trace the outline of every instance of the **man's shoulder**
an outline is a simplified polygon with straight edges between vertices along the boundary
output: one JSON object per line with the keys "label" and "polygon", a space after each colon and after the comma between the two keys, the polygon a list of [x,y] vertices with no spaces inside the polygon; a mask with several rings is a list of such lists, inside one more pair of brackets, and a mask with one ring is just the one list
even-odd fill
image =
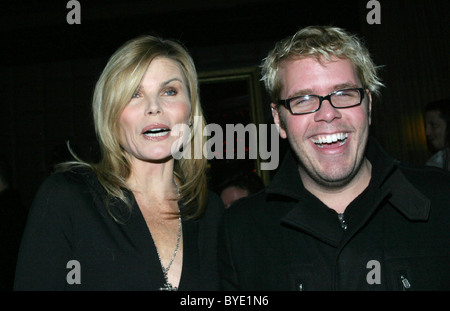
{"label": "man's shoulder", "polygon": [[268,222],[270,220],[274,220],[279,218],[286,213],[284,205],[276,200],[263,189],[258,192],[242,198],[234,202],[230,207],[226,209],[224,217],[225,217],[233,222],[240,223]]}
{"label": "man's shoulder", "polygon": [[450,193],[448,190],[450,189],[450,172],[440,168],[432,166],[414,166],[401,164],[399,167],[400,170],[409,181],[410,183],[414,185],[420,189],[432,191],[444,191]]}
{"label": "man's shoulder", "polygon": [[[444,170],[436,167],[426,166],[399,166],[400,170],[407,180],[415,189],[416,193],[425,198],[429,201],[430,207],[434,214],[438,214],[443,213],[448,216],[443,217],[450,217],[450,211],[449,207],[450,197],[450,172]],[[400,185],[398,186],[402,187],[404,186]]]}

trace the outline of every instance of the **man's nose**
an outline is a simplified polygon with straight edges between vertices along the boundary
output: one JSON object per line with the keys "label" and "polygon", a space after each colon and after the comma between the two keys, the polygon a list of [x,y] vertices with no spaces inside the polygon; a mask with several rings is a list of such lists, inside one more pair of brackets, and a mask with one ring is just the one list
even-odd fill
{"label": "man's nose", "polygon": [[342,117],[342,116],[338,109],[334,108],[329,100],[330,99],[324,99],[321,105],[319,110],[314,113],[314,119],[316,122],[323,121],[327,122],[327,123],[331,122],[335,119],[338,119]]}

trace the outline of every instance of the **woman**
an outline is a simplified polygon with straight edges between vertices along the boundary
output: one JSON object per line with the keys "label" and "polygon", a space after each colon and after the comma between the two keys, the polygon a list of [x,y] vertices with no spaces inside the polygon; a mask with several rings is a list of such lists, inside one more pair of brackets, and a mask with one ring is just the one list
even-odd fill
{"label": "woman", "polygon": [[443,99],[429,103],[425,108],[424,118],[425,120],[425,126],[427,142],[431,151],[434,153],[427,161],[425,165],[436,166],[450,171],[450,99]]}
{"label": "woman", "polygon": [[[199,159],[185,153],[192,151],[192,144],[203,140],[202,130],[205,124],[199,100],[196,69],[190,56],[179,43],[150,36],[143,36],[127,42],[110,59],[96,85],[93,101],[93,113],[96,132],[102,154],[101,160],[93,165],[80,160],[60,165],[60,171],[52,175],[43,183],[33,203],[19,254],[15,280],[15,290],[217,290],[216,259],[216,236],[217,226],[223,206],[219,198],[206,189],[206,158]],[[174,159],[173,150],[185,152]]]}

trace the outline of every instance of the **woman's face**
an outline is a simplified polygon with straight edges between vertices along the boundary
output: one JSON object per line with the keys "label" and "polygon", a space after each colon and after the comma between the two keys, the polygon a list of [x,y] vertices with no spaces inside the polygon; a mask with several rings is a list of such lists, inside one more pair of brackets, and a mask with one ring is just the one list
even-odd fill
{"label": "woman's face", "polygon": [[446,131],[447,125],[445,121],[441,116],[440,111],[436,110],[430,110],[425,113],[425,125],[426,135],[428,142],[432,148],[436,150],[440,150],[445,148]]}
{"label": "woman's face", "polygon": [[178,143],[180,136],[170,133],[175,125],[185,124],[189,122],[191,107],[187,85],[182,71],[177,62],[169,58],[157,57],[150,64],[138,88],[121,114],[119,123],[120,127],[120,141],[121,145],[129,156],[133,165],[133,161],[158,162],[163,162],[173,157],[171,152],[173,144]]}

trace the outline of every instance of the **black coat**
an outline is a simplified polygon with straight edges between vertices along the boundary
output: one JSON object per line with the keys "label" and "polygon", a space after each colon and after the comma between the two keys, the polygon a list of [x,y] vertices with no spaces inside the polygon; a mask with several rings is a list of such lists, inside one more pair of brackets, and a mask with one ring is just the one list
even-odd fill
{"label": "black coat", "polygon": [[412,168],[404,166],[384,153],[375,141],[371,140],[366,154],[372,164],[372,177],[369,187],[348,206],[344,213],[344,224],[339,218],[337,213],[326,206],[303,187],[293,155],[289,152],[273,180],[266,189],[253,196],[239,200],[226,211],[219,237],[219,268],[221,275],[222,289],[231,290],[450,290],[450,173],[431,167]]}
{"label": "black coat", "polygon": [[[93,172],[77,170],[73,172],[57,173],[48,177],[38,191],[30,211],[19,254],[14,285],[15,290],[158,290],[164,283],[163,275],[153,239],[138,206],[131,195],[133,202],[131,216],[122,223],[115,222],[104,206],[106,193]],[[194,220],[183,220],[183,266],[179,290],[217,290],[219,286],[217,267],[217,230],[224,208],[220,198],[211,192],[206,210],[201,218]],[[127,207],[120,201],[111,204],[111,210],[118,212]],[[79,284],[71,279],[76,273],[80,274]],[[68,263],[77,260],[79,267]]]}

